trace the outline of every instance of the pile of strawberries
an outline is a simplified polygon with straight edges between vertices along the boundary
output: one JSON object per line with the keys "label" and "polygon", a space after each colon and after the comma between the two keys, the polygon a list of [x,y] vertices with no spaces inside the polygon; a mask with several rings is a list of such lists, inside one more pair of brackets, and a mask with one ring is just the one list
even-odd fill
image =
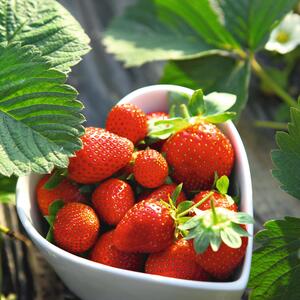
{"label": "pile of strawberries", "polygon": [[117,104],[109,113],[106,122],[106,129],[87,127],[82,138],[83,147],[70,160],[68,170],[56,170],[50,175],[45,175],[39,182],[36,189],[38,206],[50,225],[50,229],[47,238],[63,249],[71,253],[80,255],[93,261],[118,268],[183,279],[207,281],[220,280],[229,280],[244,257],[249,237],[245,225],[254,222],[250,216],[238,211],[238,206],[232,197],[228,195],[229,179],[234,163],[234,150],[229,140],[213,122],[223,122],[232,117],[232,113],[213,110],[212,105],[215,97],[204,96],[199,89],[186,102],[186,96],[176,95],[176,101],[172,102],[174,95],[170,95],[170,113],[154,112],[147,114],[133,104]]}

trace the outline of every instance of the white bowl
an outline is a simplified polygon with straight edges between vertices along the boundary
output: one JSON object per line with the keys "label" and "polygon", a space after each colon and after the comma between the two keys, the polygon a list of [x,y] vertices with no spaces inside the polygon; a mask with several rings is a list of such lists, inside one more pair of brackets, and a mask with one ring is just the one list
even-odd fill
{"label": "white bowl", "polygon": [[[229,282],[201,282],[169,278],[160,276],[146,274],[119,269],[96,263],[69,253],[48,242],[41,234],[41,218],[35,200],[35,187],[40,176],[36,175],[30,175],[18,179],[16,195],[18,215],[27,233],[46,259],[69,288],[73,292],[81,298],[87,300],[140,300],[166,299],[179,300],[185,299],[194,300],[212,300],[216,299],[229,300],[240,299],[246,287],[249,275],[251,260],[253,239],[250,237],[245,258],[235,281]],[[221,125],[221,128],[231,141],[235,149],[236,157],[234,175],[241,199],[241,210],[253,215],[252,198],[252,187],[249,166],[245,150],[240,137],[233,123],[229,121]],[[136,90],[122,99],[119,103],[134,103],[147,112],[167,110],[167,93],[171,91],[185,92],[192,95],[192,90],[178,86],[170,85],[154,85]],[[249,224],[248,231],[252,236],[253,226]]]}

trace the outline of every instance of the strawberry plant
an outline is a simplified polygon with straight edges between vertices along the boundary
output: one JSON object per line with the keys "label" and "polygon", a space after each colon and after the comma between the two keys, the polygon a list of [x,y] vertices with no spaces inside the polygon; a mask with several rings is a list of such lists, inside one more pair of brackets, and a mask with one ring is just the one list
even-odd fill
{"label": "strawberry plant", "polygon": [[171,83],[189,87],[195,89],[201,87],[206,94],[213,91],[229,92],[237,95],[237,100],[233,109],[237,112],[241,111],[247,102],[250,76],[252,71],[259,76],[287,105],[295,105],[296,102],[261,65],[256,57],[256,53],[263,49],[272,30],[278,23],[296,4],[298,0],[276,0],[276,6],[273,0],[244,0],[240,1],[228,0],[218,0],[214,1],[204,0],[179,1],[175,0],[139,0],[136,4],[128,8],[123,15],[113,20],[106,32],[103,42],[109,52],[115,54],[118,59],[124,62],[126,67],[139,66],[148,62],[160,60],[167,60],[161,79],[161,83]]}
{"label": "strawberry plant", "polygon": [[[69,161],[69,157],[82,146],[80,138],[84,131],[82,124],[84,118],[81,114],[82,104],[77,99],[77,91],[65,83],[72,66],[78,63],[83,55],[89,51],[89,38],[83,31],[80,25],[62,5],[53,0],[5,0],[0,2],[0,137],[0,203],[13,203],[16,180],[16,176],[22,176],[31,172],[40,173],[49,173],[55,166],[66,167]],[[0,224],[0,241],[3,233],[14,238],[27,241],[23,236]]]}

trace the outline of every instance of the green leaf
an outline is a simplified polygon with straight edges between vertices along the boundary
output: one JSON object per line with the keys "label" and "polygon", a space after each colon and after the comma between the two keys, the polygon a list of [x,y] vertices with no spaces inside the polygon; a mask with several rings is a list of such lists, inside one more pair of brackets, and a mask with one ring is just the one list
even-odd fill
{"label": "green leaf", "polygon": [[67,169],[58,169],[53,172],[53,173],[47,181],[44,186],[45,189],[51,190],[57,187],[65,178],[67,173]]}
{"label": "green leaf", "polygon": [[200,221],[202,217],[200,216],[195,216],[191,218],[185,223],[180,225],[179,228],[181,230],[188,230],[198,226],[199,225],[199,221]]}
{"label": "green leaf", "polygon": [[[162,84],[174,84],[184,86],[193,89],[201,87],[205,95],[216,91],[226,93],[230,93],[236,95],[237,98],[235,103],[231,110],[238,113],[243,109],[246,104],[248,96],[248,91],[250,75],[250,66],[248,61],[238,61],[233,58],[227,56],[213,55],[194,59],[175,61],[167,63],[164,69],[164,73],[160,81]],[[229,103],[228,98],[223,102],[223,97],[218,98],[220,103]]]}
{"label": "green leaf", "polygon": [[239,43],[245,47],[254,50],[263,46],[267,41],[270,33],[276,24],[297,4],[298,0],[242,0],[217,0],[220,5],[220,7],[224,20],[225,25]]}
{"label": "green leaf", "polygon": [[216,182],[216,187],[219,192],[224,195],[227,194],[229,186],[229,178],[225,175],[221,176]]}
{"label": "green leaf", "polygon": [[221,239],[219,232],[217,232],[215,233],[210,235],[210,245],[213,251],[216,252],[219,250],[222,240]]}
{"label": "green leaf", "polygon": [[64,206],[64,202],[61,200],[57,200],[53,202],[52,202],[50,206],[49,205],[49,210],[50,216],[56,216],[57,212]]}
{"label": "green leaf", "polygon": [[31,172],[42,173],[49,173],[56,166],[63,168],[68,166],[68,157],[73,156],[75,151],[80,149],[82,144],[79,137],[83,134],[84,130],[81,124],[85,119],[81,114],[82,104],[76,100],[77,93],[72,87],[65,85],[66,75],[58,71],[49,68],[49,64],[40,55],[36,48],[27,46],[21,47],[17,44],[11,44],[6,47],[0,46],[0,169],[0,173],[6,176],[14,174],[18,176],[25,175]]}
{"label": "green leaf", "polygon": [[220,235],[223,242],[229,247],[234,248],[236,249],[241,247],[242,243],[242,241],[240,235],[234,230],[231,227],[227,226],[229,227],[224,227],[224,229],[220,231]]}
{"label": "green leaf", "polygon": [[15,190],[17,179],[16,177],[8,177],[2,176],[0,173],[0,203],[9,204],[15,204]]}
{"label": "green leaf", "polygon": [[49,224],[49,228],[48,232],[46,236],[46,240],[50,241],[48,242],[52,242],[54,241],[53,230],[53,225],[57,214],[60,209],[64,206],[64,202],[61,200],[57,200],[53,202],[52,202],[49,207],[49,215],[44,217],[48,223]]}
{"label": "green leaf", "polygon": [[167,138],[175,132],[176,132],[190,125],[188,121],[188,120],[180,118],[171,118],[173,119],[160,120],[155,122],[152,128],[150,127],[148,135],[148,137],[153,138],[165,139]]}
{"label": "green leaf", "polygon": [[206,250],[210,243],[209,235],[205,232],[203,232],[203,233],[196,236],[193,243],[196,253],[202,253]]}
{"label": "green leaf", "polygon": [[233,214],[232,213],[231,221],[237,224],[254,224],[255,222],[252,216],[247,213],[243,212],[238,212]]}
{"label": "green leaf", "polygon": [[90,49],[89,45],[89,39],[82,29],[80,25],[64,7],[56,1],[50,0],[0,0],[0,43],[9,44],[13,42],[20,42],[24,45],[35,45],[50,63],[52,67],[65,72],[70,71],[70,67],[78,63],[83,55],[87,53]]}
{"label": "green leaf", "polygon": [[181,184],[177,185],[171,196],[171,199],[174,205],[176,205],[177,200],[182,190],[183,184],[182,182]]}
{"label": "green leaf", "polygon": [[170,117],[170,118],[181,117],[185,117],[183,116],[182,115],[182,111],[180,108],[182,103],[183,104],[188,105],[189,101],[190,101],[190,97],[188,94],[175,92],[169,92],[168,95],[168,101],[170,109],[169,113]]}
{"label": "green leaf", "polygon": [[275,168],[272,172],[273,176],[278,179],[281,184],[281,189],[282,189],[291,195],[299,199],[300,199],[300,187],[299,183],[300,173],[300,108],[291,108],[291,122],[288,126],[288,132],[276,132],[276,141],[279,148],[278,150],[272,150],[272,158]]}
{"label": "green leaf", "polygon": [[187,210],[194,205],[194,202],[192,201],[184,201],[180,203],[179,204],[177,208],[177,213],[179,214]]}
{"label": "green leaf", "polygon": [[239,48],[237,44],[230,34],[221,23],[220,18],[212,7],[209,0],[191,0],[187,1],[169,0],[139,0],[136,5],[128,7],[124,14],[113,21],[106,32],[103,42],[107,48],[108,52],[115,54],[117,58],[125,62],[125,66],[138,66],[146,62],[157,60],[179,59],[203,56],[208,54],[225,52],[223,49]]}
{"label": "green leaf", "polygon": [[282,299],[295,300],[300,299],[300,287],[299,283],[300,273],[300,261],[299,257],[300,241],[300,218],[295,218],[287,217],[283,220],[273,220],[269,221],[264,225],[265,229],[256,234],[255,241],[262,246],[255,250],[253,255],[250,279],[248,287],[252,289],[250,296],[250,300],[277,300]]}
{"label": "green leaf", "polygon": [[204,98],[203,91],[200,89],[199,89],[195,91],[189,101],[188,105],[188,109],[191,114],[195,116],[204,114],[206,111],[204,102]]}
{"label": "green leaf", "polygon": [[237,98],[236,95],[235,95],[228,93],[224,93],[212,92],[212,93],[205,95],[204,98],[206,110],[205,111],[205,115],[216,115],[224,112],[228,110],[233,107],[235,103]]}
{"label": "green leaf", "polygon": [[236,115],[236,113],[234,112],[225,112],[220,114],[214,115],[213,115],[205,117],[205,120],[208,122],[216,124],[221,123],[223,123],[229,120],[232,120]]}

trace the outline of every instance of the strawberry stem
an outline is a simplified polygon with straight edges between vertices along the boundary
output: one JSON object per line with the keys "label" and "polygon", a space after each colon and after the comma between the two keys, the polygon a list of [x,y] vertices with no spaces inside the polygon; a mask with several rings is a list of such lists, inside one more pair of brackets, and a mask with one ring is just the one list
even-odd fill
{"label": "strawberry stem", "polygon": [[187,214],[192,210],[195,208],[199,207],[199,206],[212,196],[214,192],[212,191],[206,195],[202,200],[192,206],[188,209],[177,215],[178,219],[179,218],[186,215]]}
{"label": "strawberry stem", "polygon": [[214,224],[217,224],[218,222],[218,218],[215,208],[213,199],[211,197],[210,201],[211,209],[212,209],[213,219]]}
{"label": "strawberry stem", "polygon": [[3,225],[0,224],[0,233],[2,233],[13,239],[15,239],[24,242],[27,246],[31,246],[31,244],[30,240],[23,235],[17,232],[15,232],[7,227]]}

